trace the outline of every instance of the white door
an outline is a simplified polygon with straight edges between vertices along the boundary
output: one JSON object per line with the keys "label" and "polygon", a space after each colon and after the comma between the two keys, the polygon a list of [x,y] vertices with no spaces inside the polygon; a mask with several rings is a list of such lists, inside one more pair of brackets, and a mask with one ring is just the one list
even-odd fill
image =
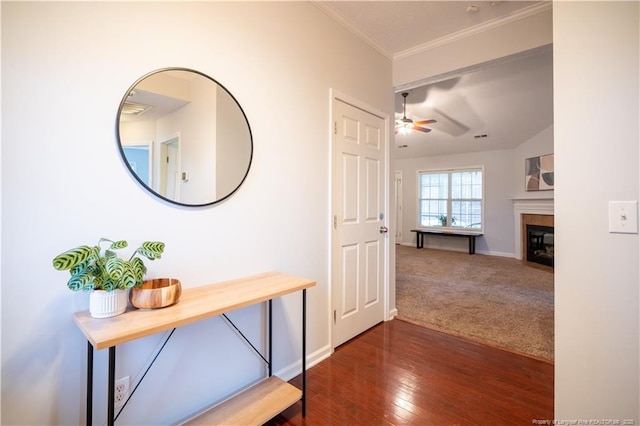
{"label": "white door", "polygon": [[385,188],[385,120],[334,98],[333,203],[332,276],[333,334],[333,347],[337,346],[384,320],[385,252],[386,231],[384,218]]}

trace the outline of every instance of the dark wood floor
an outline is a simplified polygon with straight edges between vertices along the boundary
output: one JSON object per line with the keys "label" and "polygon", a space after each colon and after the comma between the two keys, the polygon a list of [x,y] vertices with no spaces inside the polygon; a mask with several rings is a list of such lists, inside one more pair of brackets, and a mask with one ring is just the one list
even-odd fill
{"label": "dark wood floor", "polygon": [[[507,425],[512,424],[531,425],[533,419],[553,419],[553,399],[554,369],[552,364],[461,339],[398,320],[393,320],[377,326],[339,347],[332,356],[307,371],[307,408],[306,419],[301,417],[301,403],[297,403],[267,424],[272,425]],[[299,385],[299,376],[291,382]]]}

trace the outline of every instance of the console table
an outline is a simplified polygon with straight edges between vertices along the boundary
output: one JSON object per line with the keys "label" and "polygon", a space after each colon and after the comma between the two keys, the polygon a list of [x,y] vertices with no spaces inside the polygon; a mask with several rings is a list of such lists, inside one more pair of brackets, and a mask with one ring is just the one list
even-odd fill
{"label": "console table", "polygon": [[[74,321],[88,340],[87,363],[87,396],[86,425],[92,425],[93,391],[93,351],[109,348],[107,424],[112,426],[115,421],[114,391],[115,377],[115,351],[117,345],[157,333],[169,330],[218,315],[224,316],[228,312],[262,302],[268,302],[268,358],[261,356],[268,366],[268,377],[229,400],[189,420],[186,424],[262,424],[299,400],[302,404],[302,415],[305,416],[306,366],[306,289],[315,285],[315,281],[273,272],[183,290],[178,304],[161,309],[141,310],[130,307],[125,313],[112,318],[100,319],[91,318],[89,311],[74,313]],[[302,290],[302,385],[300,389],[272,375],[272,299]]]}
{"label": "console table", "polygon": [[484,234],[480,233],[457,231],[444,231],[429,229],[412,229],[411,232],[415,232],[417,234],[416,239],[416,248],[423,248],[424,244],[424,235],[428,234],[431,235],[435,235],[457,237],[463,237],[468,238],[469,247],[468,250],[469,254],[475,254],[476,241],[476,237],[482,236]]}

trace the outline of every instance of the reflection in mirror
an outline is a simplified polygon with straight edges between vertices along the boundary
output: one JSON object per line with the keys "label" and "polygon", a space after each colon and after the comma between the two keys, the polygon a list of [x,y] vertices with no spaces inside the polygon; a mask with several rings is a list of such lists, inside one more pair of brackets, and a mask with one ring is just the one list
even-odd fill
{"label": "reflection in mirror", "polygon": [[209,77],[199,72],[182,68],[166,68],[144,75],[127,90],[119,108],[117,128],[120,150],[124,161],[131,173],[143,186],[156,195],[175,204],[190,206],[203,206],[216,203],[228,197],[238,189],[246,177],[251,164],[253,148],[251,131],[244,112],[233,96],[221,85]]}

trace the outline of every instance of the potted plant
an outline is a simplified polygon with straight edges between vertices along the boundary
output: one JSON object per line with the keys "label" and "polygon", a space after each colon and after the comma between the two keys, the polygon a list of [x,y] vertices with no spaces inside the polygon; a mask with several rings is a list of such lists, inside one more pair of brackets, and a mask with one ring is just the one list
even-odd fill
{"label": "potted plant", "polygon": [[[147,269],[140,256],[153,260],[160,258],[165,246],[163,242],[151,241],[144,242],[133,253],[128,260],[121,259],[115,251],[127,247],[128,243],[124,240],[114,241],[102,237],[95,246],[84,245],[65,251],[53,259],[53,267],[58,270],[69,270],[71,275],[67,285],[72,291],[91,291],[90,302],[90,310],[92,317],[103,318],[120,314],[127,308],[127,290],[142,284]],[[103,250],[102,243],[110,243],[108,247]]]}
{"label": "potted plant", "polygon": [[[438,219],[443,227],[445,227],[447,224],[447,216],[445,215],[440,215]],[[457,218],[453,217],[451,219],[451,224],[452,226],[455,225],[456,221],[456,219]]]}

